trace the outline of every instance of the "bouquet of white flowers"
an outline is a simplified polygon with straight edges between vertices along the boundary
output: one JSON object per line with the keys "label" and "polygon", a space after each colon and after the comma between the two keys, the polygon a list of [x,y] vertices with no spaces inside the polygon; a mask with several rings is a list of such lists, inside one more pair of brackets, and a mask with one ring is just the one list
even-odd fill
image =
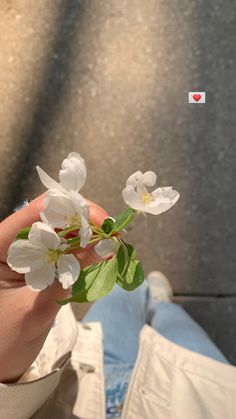
{"label": "bouquet of white flowers", "polygon": [[[71,288],[71,297],[58,303],[65,304],[69,302],[80,302],[94,301],[104,296],[110,292],[116,283],[125,290],[131,291],[141,285],[144,279],[144,274],[141,262],[137,260],[135,249],[122,239],[122,232],[134,219],[139,213],[148,213],[157,215],[171,208],[178,201],[179,193],[170,187],[162,187],[149,192],[148,188],[154,186],[156,182],[156,174],[151,171],[144,173],[137,171],[129,177],[122,192],[123,199],[128,206],[114,219],[110,217],[105,219],[101,227],[95,224],[90,218],[88,203],[80,192],[85,183],[87,172],[85,162],[77,152],[71,152],[63,162],[59,175],[60,182],[55,181],[37,166],[38,175],[47,190],[44,201],[44,210],[40,213],[41,221],[35,223],[19,232],[9,248],[7,262],[11,269],[25,275],[26,285],[37,291],[45,289],[56,280],[60,282],[65,289]],[[99,262],[81,269],[80,263],[73,253],[77,248],[84,248],[92,244],[96,253],[105,259]]]}

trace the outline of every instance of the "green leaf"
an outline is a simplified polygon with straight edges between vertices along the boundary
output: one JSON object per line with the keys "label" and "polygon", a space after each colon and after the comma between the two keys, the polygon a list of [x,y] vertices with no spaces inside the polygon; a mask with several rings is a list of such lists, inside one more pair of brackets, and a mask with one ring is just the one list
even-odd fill
{"label": "green leaf", "polygon": [[128,251],[129,256],[132,260],[135,259],[136,259],[136,251],[132,245],[128,244],[123,242],[123,243],[126,247]]}
{"label": "green leaf", "polygon": [[127,260],[128,251],[127,249],[127,253],[126,253],[123,245],[121,245],[117,253],[118,268],[118,272],[121,277],[125,272],[125,268],[127,264],[128,262],[129,264],[129,255]]}
{"label": "green leaf", "polygon": [[24,228],[16,235],[15,240],[24,239],[28,239],[28,236],[31,229],[31,227],[26,227]]}
{"label": "green leaf", "polygon": [[116,255],[113,258],[107,261],[100,262],[85,268],[82,270],[78,279],[74,285],[72,289],[72,297],[66,300],[62,300],[58,301],[61,305],[71,302],[75,302],[79,303],[96,301],[97,299],[101,298],[110,292],[114,286],[116,282],[117,275],[118,269],[118,265]]}
{"label": "green leaf", "polygon": [[78,279],[74,284],[72,288],[72,296],[69,298],[65,300],[58,300],[57,302],[62,305],[68,304],[69,303],[75,301],[74,298],[76,298],[76,302],[80,303],[87,302],[87,292],[89,288],[92,284],[94,278],[93,277],[92,272],[94,271],[97,273],[99,269],[102,270],[103,268],[104,262],[99,262],[99,263],[88,266],[82,270],[81,271]]}
{"label": "green leaf", "polygon": [[113,288],[116,282],[119,286],[128,291],[131,291],[141,285],[144,280],[144,273],[142,265],[136,258],[136,250],[129,244],[124,243],[122,240],[119,240],[121,244],[116,256],[109,260],[98,263],[87,267],[82,270],[78,279],[72,289],[72,295],[69,299],[57,301],[60,304],[66,304],[70,302],[75,302],[79,303],[95,301],[109,293]]}
{"label": "green leaf", "polygon": [[128,271],[127,270],[126,277],[126,285],[127,283],[130,290],[131,290],[136,288],[142,284],[144,280],[144,273],[142,265],[140,261],[136,260],[131,260]]}
{"label": "green leaf", "polygon": [[127,208],[120,214],[119,214],[115,221],[113,228],[111,232],[112,233],[118,232],[124,228],[133,221],[134,218],[137,211],[131,208]]}
{"label": "green leaf", "polygon": [[118,272],[120,276],[125,275],[125,273],[128,267],[129,262],[130,264],[130,259],[132,255],[133,251],[136,255],[134,248],[130,245],[126,244],[123,240],[119,240],[120,242],[120,246],[117,253],[118,267]]}
{"label": "green leaf", "polygon": [[120,244],[121,244],[117,253],[118,268],[118,272],[120,276],[124,276],[125,277],[128,267],[132,259],[135,259],[136,255],[136,252],[134,248],[130,245],[126,243],[122,240],[120,240]]}
{"label": "green leaf", "polygon": [[95,264],[88,266],[82,270],[78,279],[75,283],[72,288],[72,297],[77,296],[87,291],[92,284],[94,279],[94,275],[97,276],[101,273],[104,268],[105,264],[105,262],[100,262]]}
{"label": "green leaf", "polygon": [[127,271],[126,276],[121,279],[119,276],[117,279],[117,284],[122,288],[128,291],[132,291],[138,287],[143,283],[144,279],[144,273],[142,265],[138,260],[131,260]]}
{"label": "green leaf", "polygon": [[113,288],[116,282],[117,275],[118,269],[117,257],[115,255],[113,258],[105,262],[105,266],[103,269],[95,279],[92,284],[88,291],[87,295],[88,301],[94,301],[100,298],[101,298],[110,292]]}
{"label": "green leaf", "polygon": [[105,219],[102,225],[102,229],[106,234],[110,234],[113,229],[114,225],[114,220],[110,218],[106,218],[108,219]]}
{"label": "green leaf", "polygon": [[[118,271],[117,284],[124,289],[128,291],[132,291],[143,283],[144,279],[144,273],[142,265],[136,258],[136,252],[134,248],[130,245],[123,242],[123,244],[120,248],[117,254],[118,266]],[[124,246],[126,247],[127,252],[126,254]],[[127,253],[128,255],[128,262],[127,259]]]}

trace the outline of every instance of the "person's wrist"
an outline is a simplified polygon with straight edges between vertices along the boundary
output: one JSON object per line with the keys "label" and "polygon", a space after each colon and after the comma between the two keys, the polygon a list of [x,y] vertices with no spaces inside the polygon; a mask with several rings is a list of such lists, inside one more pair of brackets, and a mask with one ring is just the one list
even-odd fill
{"label": "person's wrist", "polygon": [[[0,299],[0,312],[4,314],[4,318],[0,319],[0,383],[11,383],[16,382],[21,378],[36,359],[46,339],[57,314],[61,307],[60,305],[56,303],[55,298],[66,298],[70,291],[62,289],[61,285],[56,283],[42,293],[36,293],[26,288],[25,289],[24,297],[18,298],[18,294],[17,290]],[[35,295],[32,301],[32,293]]]}

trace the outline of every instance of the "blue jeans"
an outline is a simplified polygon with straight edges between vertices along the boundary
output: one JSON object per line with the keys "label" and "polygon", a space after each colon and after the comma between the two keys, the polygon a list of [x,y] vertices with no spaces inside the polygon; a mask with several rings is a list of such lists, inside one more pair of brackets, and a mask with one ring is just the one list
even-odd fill
{"label": "blue jeans", "polygon": [[141,287],[132,292],[127,292],[116,286],[110,294],[94,304],[83,320],[83,322],[97,321],[101,322],[104,336],[104,362],[106,385],[107,413],[107,418],[111,419],[120,417],[123,403],[134,364],[138,353],[139,337],[140,331],[144,324],[148,323],[156,330],[165,337],[171,341],[186,348],[217,360],[224,363],[229,363],[228,361],[206,333],[185,311],[182,307],[173,303],[165,302],[161,302],[154,305],[151,300],[148,284],[144,283]]}

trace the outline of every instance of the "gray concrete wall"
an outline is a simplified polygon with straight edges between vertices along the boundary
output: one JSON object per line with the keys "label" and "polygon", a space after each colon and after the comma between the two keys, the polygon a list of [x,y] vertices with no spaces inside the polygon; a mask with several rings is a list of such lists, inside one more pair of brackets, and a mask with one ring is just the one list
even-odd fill
{"label": "gray concrete wall", "polygon": [[[168,275],[176,293],[180,295],[212,298],[214,310],[210,310],[206,299],[201,300],[205,320],[204,325],[213,336],[218,323],[212,322],[213,316],[217,316],[219,296],[224,324],[219,327],[222,332],[221,345],[231,357],[236,359],[235,306],[236,285],[235,276],[235,252],[236,248],[235,217],[236,99],[235,62],[236,10],[234,1],[212,0],[207,1],[116,0],[61,0],[36,2],[32,0],[5,0],[0,3],[0,90],[1,94],[0,113],[0,186],[1,194],[0,213],[3,218],[25,197],[34,197],[42,191],[35,169],[37,163],[55,177],[61,161],[70,150],[78,151],[86,159],[89,174],[84,194],[105,207],[111,215],[116,215],[123,207],[121,191],[128,176],[136,170],[153,170],[157,172],[159,185],[172,185],[182,194],[179,203],[168,212],[158,217],[143,217],[129,229],[129,241],[135,244],[146,271],[159,268]],[[206,105],[188,105],[187,93],[194,90],[206,91],[207,101]],[[231,297],[232,316],[226,316],[228,303],[224,296]],[[223,337],[223,328],[230,331],[228,340]],[[200,321],[199,310],[193,308],[193,315]],[[200,306],[190,303],[191,307]]]}

